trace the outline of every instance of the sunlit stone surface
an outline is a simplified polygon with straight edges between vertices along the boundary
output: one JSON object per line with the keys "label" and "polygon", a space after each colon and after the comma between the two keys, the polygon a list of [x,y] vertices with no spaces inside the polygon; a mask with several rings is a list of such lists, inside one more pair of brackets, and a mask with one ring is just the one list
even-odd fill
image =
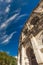
{"label": "sunlit stone surface", "polygon": [[38,6],[37,7],[32,13],[29,20],[27,21],[22,31],[20,38],[18,52],[18,65],[43,65],[43,0],[41,0]]}

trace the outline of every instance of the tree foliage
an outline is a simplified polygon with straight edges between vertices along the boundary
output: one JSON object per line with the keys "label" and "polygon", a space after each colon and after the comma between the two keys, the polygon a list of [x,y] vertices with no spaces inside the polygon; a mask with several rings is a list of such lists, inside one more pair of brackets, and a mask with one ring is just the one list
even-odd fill
{"label": "tree foliage", "polygon": [[4,52],[0,52],[0,65],[17,65],[17,59],[14,57],[10,56],[6,53]]}

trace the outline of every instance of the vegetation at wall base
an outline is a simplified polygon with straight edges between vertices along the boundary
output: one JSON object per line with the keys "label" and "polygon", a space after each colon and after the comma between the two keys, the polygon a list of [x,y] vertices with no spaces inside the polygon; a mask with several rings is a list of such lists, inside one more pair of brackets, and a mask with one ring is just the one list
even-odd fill
{"label": "vegetation at wall base", "polygon": [[11,56],[4,52],[0,52],[0,65],[17,65],[17,59],[16,58]]}

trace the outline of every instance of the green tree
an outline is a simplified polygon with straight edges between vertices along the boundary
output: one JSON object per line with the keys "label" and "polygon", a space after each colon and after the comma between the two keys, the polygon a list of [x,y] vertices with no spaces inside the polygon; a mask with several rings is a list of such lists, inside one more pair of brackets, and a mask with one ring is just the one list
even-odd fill
{"label": "green tree", "polygon": [[10,56],[6,53],[4,52],[0,52],[0,65],[17,65],[17,59],[14,57]]}

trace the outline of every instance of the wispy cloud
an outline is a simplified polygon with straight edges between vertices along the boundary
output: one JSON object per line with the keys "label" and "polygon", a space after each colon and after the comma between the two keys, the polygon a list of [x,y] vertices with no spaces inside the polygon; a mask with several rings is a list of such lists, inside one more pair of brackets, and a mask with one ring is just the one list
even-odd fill
{"label": "wispy cloud", "polygon": [[0,0],[2,2],[6,1],[4,2],[9,3],[13,0]]}
{"label": "wispy cloud", "polygon": [[11,23],[12,20],[16,18],[19,14],[18,12],[17,14],[15,14],[6,21],[5,22],[1,24],[0,29],[6,28],[7,27],[9,23]]}
{"label": "wispy cloud", "polygon": [[28,16],[28,14],[23,14],[21,15],[16,18],[16,22],[14,23],[20,22],[17,20],[19,20],[24,17]]}
{"label": "wispy cloud", "polygon": [[8,5],[5,10],[5,13],[8,13],[10,10],[10,5]]}
{"label": "wispy cloud", "polygon": [[23,14],[17,17],[19,18],[15,19],[18,20],[22,18],[23,17],[28,16],[28,14]]}
{"label": "wispy cloud", "polygon": [[2,3],[3,1],[4,0],[0,0]]}
{"label": "wispy cloud", "polygon": [[3,35],[1,38],[2,40],[7,38],[9,36],[7,35]]}
{"label": "wispy cloud", "polygon": [[8,3],[9,3],[13,0],[4,0]]}
{"label": "wispy cloud", "polygon": [[22,11],[21,10],[21,8],[19,8],[15,10],[14,13]]}
{"label": "wispy cloud", "polygon": [[3,44],[7,44],[15,33],[16,33],[16,31],[12,33],[5,39],[4,40],[2,43]]}

